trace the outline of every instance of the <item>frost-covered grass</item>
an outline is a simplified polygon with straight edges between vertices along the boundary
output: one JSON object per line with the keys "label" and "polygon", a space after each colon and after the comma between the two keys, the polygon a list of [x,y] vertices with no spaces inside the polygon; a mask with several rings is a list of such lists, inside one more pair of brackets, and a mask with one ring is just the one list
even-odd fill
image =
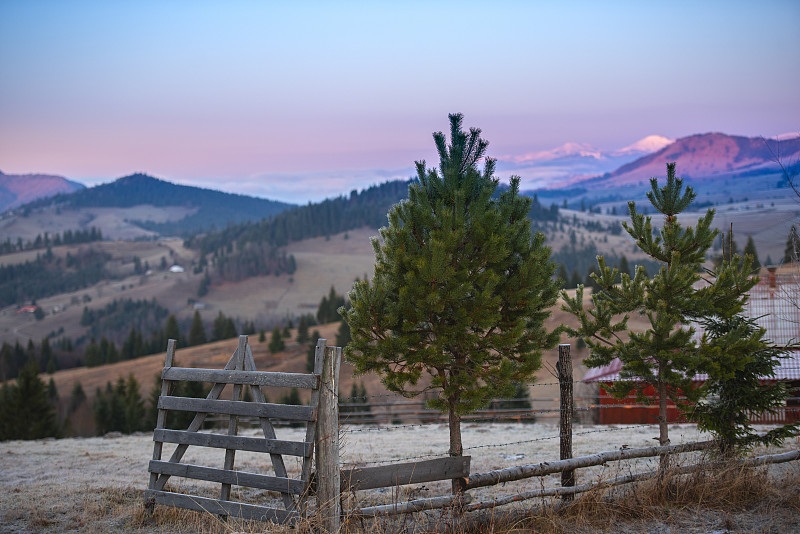
{"label": "frost-covered grass", "polygon": [[[274,526],[258,523],[221,522],[214,516],[157,506],[153,518],[143,513],[141,500],[148,481],[147,465],[153,450],[151,433],[128,436],[1,442],[0,452],[0,532],[191,532],[276,531]],[[465,454],[472,456],[472,473],[558,459],[558,426],[553,424],[491,424],[464,424],[463,435]],[[367,427],[345,426],[342,433],[341,461],[351,465],[371,465],[384,461],[404,461],[412,457],[446,456],[448,437],[446,425],[438,425],[371,431]],[[655,445],[656,426],[576,426],[574,432],[574,456],[627,447],[633,448]],[[540,479],[536,478],[470,491],[473,501],[558,485],[560,478],[556,475]],[[615,464],[578,471],[579,483],[652,469],[657,461],[645,459]],[[776,505],[775,496],[767,496],[764,506],[773,503],[772,513],[764,515],[763,526],[770,532],[769,522],[782,520],[783,531],[800,528],[798,506]],[[795,503],[800,502],[800,470],[796,462],[771,471],[771,486],[795,493]],[[224,450],[190,447],[183,462],[222,468]],[[236,465],[240,470],[272,474],[268,456],[237,451]],[[442,481],[405,489],[403,495],[418,498],[445,494],[450,484]],[[670,430],[672,444],[708,439],[690,425],[673,425]],[[503,518],[546,504],[539,499],[481,514],[483,518]],[[357,504],[390,503],[395,493],[391,488],[356,494]],[[244,502],[277,503],[276,495],[244,488],[237,492],[234,487],[234,497]],[[220,486],[173,478],[174,487],[215,496]],[[301,440],[305,432],[299,428],[277,428],[278,439]],[[355,521],[350,528],[377,531],[388,528],[384,523]],[[285,457],[290,476],[299,476],[300,464],[295,458]],[[607,520],[611,526],[616,521],[642,521],[645,515],[629,514]],[[425,522],[408,517],[403,528],[412,533]],[[577,516],[571,528],[577,528],[589,518]],[[792,519],[783,520],[782,509],[793,510]],[[173,449],[165,444],[163,458],[167,458]],[[790,442],[782,450],[799,447],[799,442]],[[556,529],[554,515],[544,517]],[[617,531],[629,527],[616,523]],[[498,531],[514,531],[509,525]],[[689,532],[693,530],[674,530],[670,532]],[[716,512],[705,514],[713,519]],[[654,520],[666,521],[657,515]]]}

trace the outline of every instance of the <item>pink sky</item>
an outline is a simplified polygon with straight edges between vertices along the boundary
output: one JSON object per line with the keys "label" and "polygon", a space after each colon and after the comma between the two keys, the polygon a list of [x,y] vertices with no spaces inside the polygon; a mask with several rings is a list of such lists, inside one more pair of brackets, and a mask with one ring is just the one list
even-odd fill
{"label": "pink sky", "polygon": [[28,2],[12,0],[0,3],[0,170],[7,173],[55,173],[90,185],[139,171],[173,181],[304,203],[390,179],[410,177],[415,159],[435,163],[431,132],[447,128],[447,113],[464,112],[466,125],[481,127],[493,157],[517,156],[577,141],[613,151],[654,133],[672,138],[711,131],[750,136],[770,136],[800,130],[800,3],[792,1],[675,2],[655,5],[629,2],[495,3],[461,2],[382,4],[362,2],[279,4],[240,1],[180,3]]}

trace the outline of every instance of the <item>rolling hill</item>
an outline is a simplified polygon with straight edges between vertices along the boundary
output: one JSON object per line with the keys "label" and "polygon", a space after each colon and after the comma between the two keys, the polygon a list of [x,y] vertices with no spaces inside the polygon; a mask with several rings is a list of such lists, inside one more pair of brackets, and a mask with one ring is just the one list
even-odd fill
{"label": "rolling hill", "polygon": [[60,194],[69,194],[86,188],[82,184],[57,176],[38,174],[15,175],[0,173],[0,213],[43,198],[48,198]]}
{"label": "rolling hill", "polygon": [[128,221],[146,230],[160,234],[182,234],[204,230],[213,227],[224,227],[231,223],[268,218],[293,206],[287,203],[189,186],[179,185],[143,174],[132,174],[109,183],[67,194],[60,194],[48,199],[40,200],[27,205],[32,209],[55,205],[61,209],[104,208],[131,208],[144,205],[160,208],[179,207],[186,209],[189,213],[177,220],[141,219]]}

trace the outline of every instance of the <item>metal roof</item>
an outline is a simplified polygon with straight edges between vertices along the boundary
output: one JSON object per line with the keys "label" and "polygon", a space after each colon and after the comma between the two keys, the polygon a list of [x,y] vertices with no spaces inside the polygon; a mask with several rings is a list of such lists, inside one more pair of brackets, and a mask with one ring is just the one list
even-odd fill
{"label": "metal roof", "polygon": [[[757,285],[753,287],[749,293],[749,299],[744,312],[748,317],[754,318],[758,325],[766,330],[766,337],[773,345],[783,348],[789,347],[794,343],[800,342],[800,275],[791,273],[773,273],[762,277]],[[788,351],[789,357],[781,360],[774,377],[766,377],[764,379],[800,381],[800,353],[797,348]],[[589,369],[583,378],[584,382],[613,382],[622,380],[619,374],[623,365],[619,359],[615,359],[609,364],[602,367]],[[704,331],[702,325],[692,324],[696,331],[695,340],[699,340]],[[694,379],[700,381],[707,379],[706,375],[699,375]]]}

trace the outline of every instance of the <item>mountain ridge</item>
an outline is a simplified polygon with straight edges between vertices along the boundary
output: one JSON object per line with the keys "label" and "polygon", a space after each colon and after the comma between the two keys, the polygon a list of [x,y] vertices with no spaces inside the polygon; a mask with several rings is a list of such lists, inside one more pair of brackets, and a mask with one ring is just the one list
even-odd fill
{"label": "mountain ridge", "polygon": [[21,174],[6,174],[0,171],[0,213],[29,203],[41,198],[48,198],[59,194],[70,193],[86,188],[83,184],[65,178],[61,176],[37,173]]}

